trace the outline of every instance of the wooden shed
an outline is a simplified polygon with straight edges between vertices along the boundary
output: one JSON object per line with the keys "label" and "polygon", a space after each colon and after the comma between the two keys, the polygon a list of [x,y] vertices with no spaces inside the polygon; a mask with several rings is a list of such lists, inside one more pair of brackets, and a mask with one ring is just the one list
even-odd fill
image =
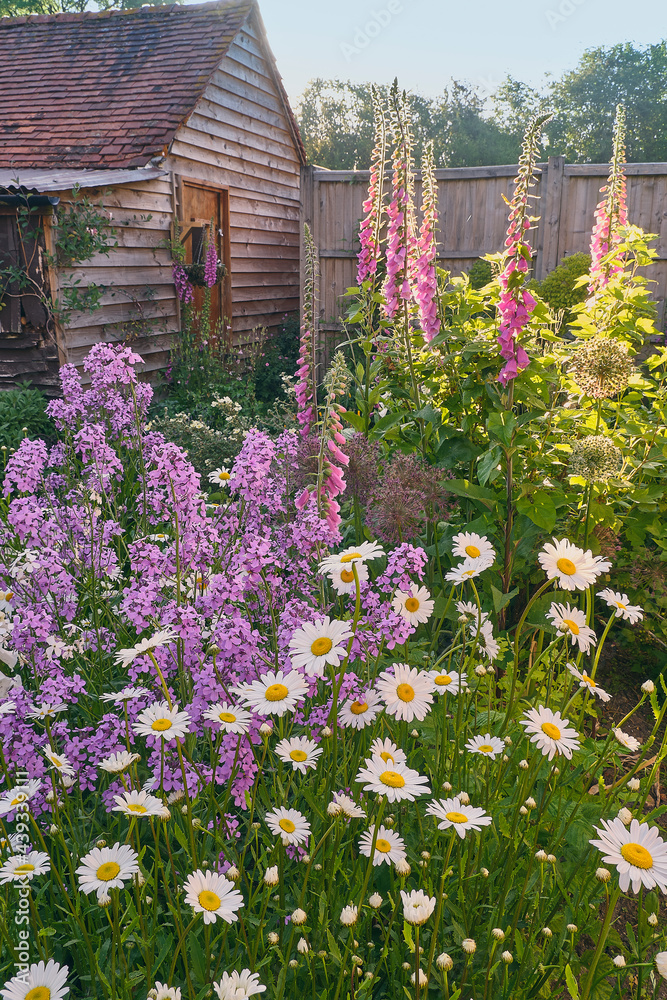
{"label": "wooden shed", "polygon": [[[228,323],[236,343],[248,341],[258,327],[275,328],[285,314],[299,308],[300,169],[306,157],[255,0],[220,0],[214,3],[0,19],[0,293],[0,388],[24,377],[46,388],[56,385],[59,364],[80,363],[95,342],[126,340],[145,358],[148,373],[165,367],[180,326],[180,305],[173,281],[169,237],[175,219],[190,234],[183,243],[190,252],[212,218],[219,256],[227,267],[227,278],[212,290],[211,315]],[[68,205],[84,197],[104,206],[119,246],[78,266],[58,255],[59,221],[67,218]],[[64,302],[63,290],[95,284],[101,291],[98,307],[51,316],[47,302],[17,277],[17,266],[55,302]],[[35,240],[22,239],[21,215],[29,203]]]}

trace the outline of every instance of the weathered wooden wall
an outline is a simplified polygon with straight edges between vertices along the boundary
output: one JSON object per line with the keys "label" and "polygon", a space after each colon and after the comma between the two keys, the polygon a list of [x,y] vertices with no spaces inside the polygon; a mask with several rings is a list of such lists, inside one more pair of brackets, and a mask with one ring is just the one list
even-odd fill
{"label": "weathered wooden wall", "polygon": [[[172,279],[171,258],[165,245],[175,213],[180,218],[179,182],[183,177],[229,190],[232,328],[236,342],[246,343],[258,327],[277,328],[285,314],[299,309],[300,159],[298,143],[268,49],[263,40],[261,24],[252,17],[237,36],[187,121],[177,131],[167,156],[160,166],[167,173],[160,179],[119,185],[108,192],[87,189],[86,194],[110,210],[120,246],[107,256],[101,255],[75,269],[59,268],[58,281],[61,287],[75,282],[107,285],[99,310],[71,315],[62,334],[69,362],[80,365],[93,343],[127,339],[145,359],[147,373],[167,367],[169,350],[180,325],[179,308]],[[64,205],[71,192],[58,192]]]}
{"label": "weathered wooden wall", "polygon": [[252,20],[240,31],[186,124],[178,130],[164,166],[176,174],[229,188],[233,334],[244,341],[257,326],[276,327],[285,313],[299,309],[300,160],[289,118],[260,36],[261,27]]}
{"label": "weathered wooden wall", "polygon": [[[320,261],[319,329],[323,340],[334,339],[341,329],[340,316],[345,311],[342,297],[348,287],[356,285],[356,260],[357,234],[369,178],[369,171],[331,171],[307,166],[302,172],[302,220],[311,226]],[[479,256],[503,250],[507,220],[507,207],[501,196],[511,197],[516,165],[437,170],[440,222],[438,240],[440,265],[456,274],[465,273]],[[535,253],[534,274],[540,280],[567,255],[588,250],[596,205],[609,170],[608,165],[567,165],[562,157],[553,157],[540,166],[540,174],[533,193],[539,196],[533,213],[542,217],[530,237]],[[659,236],[656,261],[646,273],[656,283],[652,288],[663,318],[667,286],[667,163],[627,165],[629,221]],[[421,197],[421,186],[417,178],[417,202]]]}

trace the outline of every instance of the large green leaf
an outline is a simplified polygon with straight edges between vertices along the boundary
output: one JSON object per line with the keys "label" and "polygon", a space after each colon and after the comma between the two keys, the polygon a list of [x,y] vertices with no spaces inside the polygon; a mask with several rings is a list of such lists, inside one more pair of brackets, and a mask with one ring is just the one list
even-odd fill
{"label": "large green leaf", "polygon": [[548,532],[552,532],[558,517],[558,512],[551,496],[547,490],[539,489],[526,496],[519,498],[516,503],[516,509],[531,520],[534,524]]}

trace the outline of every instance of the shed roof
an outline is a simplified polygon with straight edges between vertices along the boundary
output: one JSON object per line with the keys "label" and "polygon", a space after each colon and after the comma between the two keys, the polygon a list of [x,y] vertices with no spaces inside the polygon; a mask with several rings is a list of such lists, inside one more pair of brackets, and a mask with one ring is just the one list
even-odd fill
{"label": "shed roof", "polygon": [[163,154],[179,125],[187,118],[250,13],[257,8],[254,0],[219,0],[213,3],[151,7],[95,13],[46,15],[0,19],[0,169],[69,167],[122,168],[145,166],[153,156]]}

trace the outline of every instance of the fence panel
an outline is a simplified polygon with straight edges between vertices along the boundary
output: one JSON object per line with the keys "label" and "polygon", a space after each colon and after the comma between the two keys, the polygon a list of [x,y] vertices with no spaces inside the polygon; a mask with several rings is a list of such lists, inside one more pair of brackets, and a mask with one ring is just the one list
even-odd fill
{"label": "fence panel", "polygon": [[[329,170],[307,166],[302,172],[302,221],[310,224],[319,253],[320,277],[318,311],[318,332],[323,361],[328,361],[332,346],[341,337],[345,290],[356,283],[357,236],[369,180],[369,171]],[[439,214],[438,263],[456,275],[467,272],[478,257],[503,250],[507,220],[507,206],[502,196],[511,197],[516,165],[436,169]],[[553,157],[538,166],[534,214],[541,218],[531,235],[534,252],[534,274],[539,280],[554,269],[563,257],[588,250],[595,211],[609,168],[607,164],[567,165],[563,157]],[[667,163],[627,164],[629,221],[658,236],[658,258],[646,274],[654,283],[653,294],[658,304],[661,329],[664,323],[664,308],[667,295]],[[419,204],[422,186],[417,174],[416,193]]]}

